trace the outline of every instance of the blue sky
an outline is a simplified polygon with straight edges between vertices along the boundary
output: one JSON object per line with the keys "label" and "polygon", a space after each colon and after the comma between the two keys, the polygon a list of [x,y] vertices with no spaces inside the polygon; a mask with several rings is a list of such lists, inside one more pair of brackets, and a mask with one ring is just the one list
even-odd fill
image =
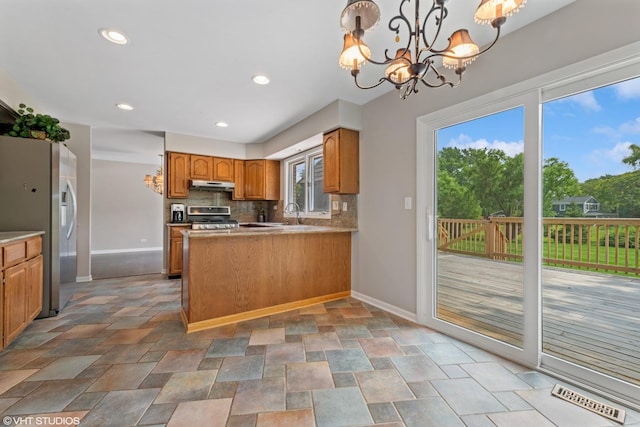
{"label": "blue sky", "polygon": [[[568,163],[580,182],[607,174],[613,175],[631,171],[631,167],[622,163],[622,159],[630,154],[629,145],[633,143],[640,146],[640,77],[627,81],[545,103],[543,107],[543,158],[556,157]],[[523,111],[521,107],[487,117],[449,127],[438,131],[438,148],[455,146],[461,148],[499,148],[511,156],[523,151]]]}

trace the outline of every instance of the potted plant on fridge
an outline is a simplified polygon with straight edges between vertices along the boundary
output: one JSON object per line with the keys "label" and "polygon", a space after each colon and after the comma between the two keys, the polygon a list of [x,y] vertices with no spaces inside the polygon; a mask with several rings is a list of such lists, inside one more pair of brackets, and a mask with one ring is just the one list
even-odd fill
{"label": "potted plant on fridge", "polygon": [[58,119],[45,114],[35,113],[33,109],[21,103],[18,110],[19,115],[15,122],[4,135],[26,138],[45,139],[57,142],[62,142],[70,138],[70,134],[68,130],[62,127]]}

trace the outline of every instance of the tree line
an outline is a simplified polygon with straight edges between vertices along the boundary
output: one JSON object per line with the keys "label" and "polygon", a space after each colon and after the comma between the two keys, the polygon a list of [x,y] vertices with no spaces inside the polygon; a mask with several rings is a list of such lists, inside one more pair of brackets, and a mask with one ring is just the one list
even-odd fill
{"label": "tree line", "polygon": [[[500,149],[486,149],[446,147],[438,152],[438,216],[443,218],[476,219],[493,215],[499,215],[519,217],[523,215],[524,185],[524,157],[522,153],[510,157]],[[631,154],[623,159],[624,163],[634,168],[631,172],[615,175],[607,175],[580,183],[568,163],[554,157],[543,160],[542,183],[543,217],[553,217],[552,202],[568,197],[593,196],[600,202],[600,212],[617,213],[619,217],[633,218],[640,217],[640,170],[636,170],[640,165],[640,147],[632,143],[630,148]]]}

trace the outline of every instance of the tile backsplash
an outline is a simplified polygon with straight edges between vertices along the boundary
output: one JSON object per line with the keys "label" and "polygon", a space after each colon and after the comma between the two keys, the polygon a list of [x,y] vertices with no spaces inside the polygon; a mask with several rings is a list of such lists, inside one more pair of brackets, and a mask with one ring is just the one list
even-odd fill
{"label": "tile backsplash", "polygon": [[[188,199],[165,199],[165,222],[170,222],[170,203],[182,203],[186,206],[192,205],[215,206],[231,206],[231,217],[241,222],[256,222],[261,208],[265,210],[267,222],[287,222],[283,215],[284,204],[282,200],[276,201],[239,201],[231,200],[231,193],[226,192],[195,190],[191,188]],[[331,207],[337,200],[339,209],[331,211],[331,219],[321,219],[301,218],[301,224],[357,228],[358,222],[358,195],[331,195]],[[347,210],[343,212],[342,208],[345,201],[347,205]]]}

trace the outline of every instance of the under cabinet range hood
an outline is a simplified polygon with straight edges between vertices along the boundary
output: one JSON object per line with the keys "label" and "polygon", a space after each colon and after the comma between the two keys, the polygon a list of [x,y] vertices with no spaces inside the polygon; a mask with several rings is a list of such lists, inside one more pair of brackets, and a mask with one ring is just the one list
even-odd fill
{"label": "under cabinet range hood", "polygon": [[220,181],[194,180],[190,180],[189,183],[190,188],[202,190],[217,191],[225,191],[229,192],[233,191],[235,186],[234,182]]}

